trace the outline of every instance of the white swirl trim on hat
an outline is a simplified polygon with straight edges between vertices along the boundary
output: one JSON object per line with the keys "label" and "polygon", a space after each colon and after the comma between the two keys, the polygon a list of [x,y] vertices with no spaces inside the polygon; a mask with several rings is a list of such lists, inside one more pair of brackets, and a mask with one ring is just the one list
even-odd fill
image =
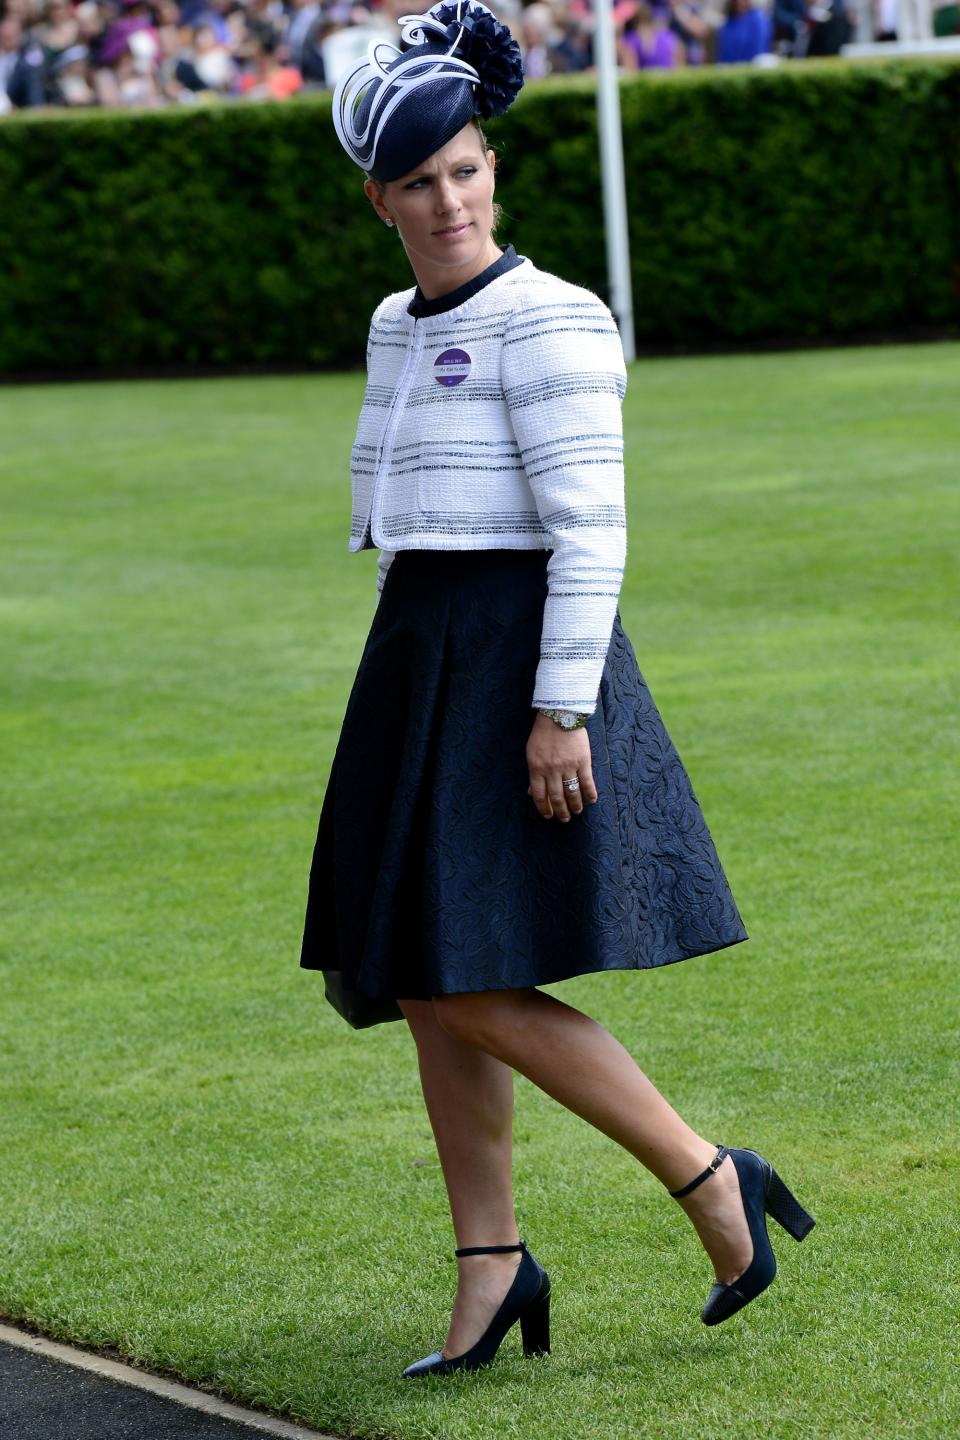
{"label": "white swirl trim on hat", "polygon": [[[371,41],[365,58],[342,77],[336,87],[333,99],[333,123],[340,143],[355,162],[368,172],[375,167],[379,137],[394,111],[413,91],[442,77],[458,77],[479,85],[480,77],[476,68],[454,54],[466,30],[462,25],[447,50],[432,54],[416,53],[412,48],[406,52],[387,41]],[[399,16],[402,43],[410,47],[419,47],[433,39],[448,39],[450,28],[428,12]],[[362,128],[357,129],[356,118],[368,89],[377,84]],[[456,9],[458,23],[464,8],[471,8],[472,0],[457,0]]]}

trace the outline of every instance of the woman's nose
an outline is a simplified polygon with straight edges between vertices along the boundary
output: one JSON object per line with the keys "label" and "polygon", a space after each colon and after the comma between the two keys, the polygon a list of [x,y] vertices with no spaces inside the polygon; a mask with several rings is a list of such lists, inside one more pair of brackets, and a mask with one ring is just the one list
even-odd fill
{"label": "woman's nose", "polygon": [[450,181],[440,181],[436,184],[435,199],[437,209],[443,214],[459,207],[459,203],[455,189]]}

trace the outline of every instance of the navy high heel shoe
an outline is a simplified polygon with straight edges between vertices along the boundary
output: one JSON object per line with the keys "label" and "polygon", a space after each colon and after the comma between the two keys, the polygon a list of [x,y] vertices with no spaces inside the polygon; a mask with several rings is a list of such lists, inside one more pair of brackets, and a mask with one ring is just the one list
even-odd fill
{"label": "navy high heel shoe", "polygon": [[407,1367],[401,1374],[409,1378],[430,1374],[447,1374],[455,1371],[476,1369],[492,1360],[509,1329],[519,1320],[524,1356],[547,1354],[550,1350],[549,1317],[551,1285],[548,1274],[527,1249],[524,1240],[517,1244],[458,1248],[455,1252],[457,1257],[481,1254],[522,1251],[521,1260],[511,1286],[499,1308],[482,1336],[468,1351],[453,1357],[445,1357],[441,1349]]}
{"label": "navy high heel shoe", "polygon": [[770,1215],[798,1241],[802,1241],[815,1224],[813,1217],[803,1208],[768,1161],[754,1151],[746,1149],[731,1149],[719,1144],[716,1154],[704,1171],[679,1190],[668,1192],[675,1198],[684,1197],[715,1172],[728,1153],[736,1169],[746,1217],[754,1248],[753,1259],[745,1271],[732,1284],[714,1283],[700,1317],[706,1325],[716,1325],[729,1318],[766,1289],[775,1277],[777,1266],[766,1228],[766,1213]]}

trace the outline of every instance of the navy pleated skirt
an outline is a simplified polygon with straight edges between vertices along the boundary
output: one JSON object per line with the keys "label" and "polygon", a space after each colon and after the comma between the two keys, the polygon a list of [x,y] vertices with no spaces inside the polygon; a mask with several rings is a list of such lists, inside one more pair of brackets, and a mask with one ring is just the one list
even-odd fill
{"label": "navy pleated skirt", "polygon": [[[339,973],[340,984],[362,996],[427,999],[431,995],[536,986],[589,972],[657,967],[736,944],[748,937],[687,774],[653,701],[617,612],[595,711],[586,724],[599,799],[565,824],[541,817],[529,795],[526,745],[535,715],[531,705],[546,595],[548,550],[486,550],[399,551],[387,575],[350,694],[323,802],[310,874],[300,966]],[[383,1018],[401,1018],[390,1006]]]}

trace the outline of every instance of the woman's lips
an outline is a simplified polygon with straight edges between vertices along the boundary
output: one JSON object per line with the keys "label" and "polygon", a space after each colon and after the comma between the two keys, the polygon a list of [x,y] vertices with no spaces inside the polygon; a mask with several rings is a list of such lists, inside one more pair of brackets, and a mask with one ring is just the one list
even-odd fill
{"label": "woman's lips", "polygon": [[455,239],[465,232],[471,222],[465,222],[459,225],[434,232],[435,235],[439,238]]}

